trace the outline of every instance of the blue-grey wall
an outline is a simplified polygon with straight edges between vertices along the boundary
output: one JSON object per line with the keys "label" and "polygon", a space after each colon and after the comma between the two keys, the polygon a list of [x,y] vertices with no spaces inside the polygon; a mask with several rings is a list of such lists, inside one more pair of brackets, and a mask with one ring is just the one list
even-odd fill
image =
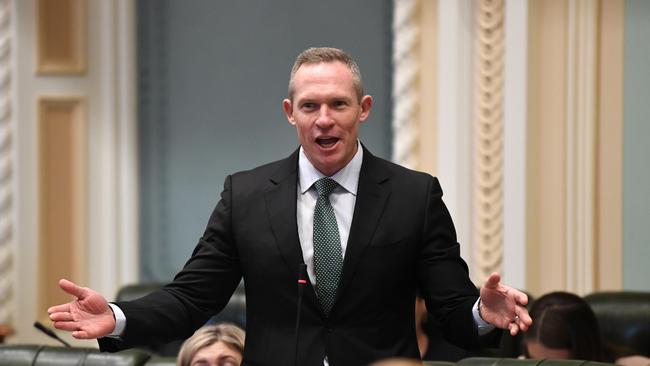
{"label": "blue-grey wall", "polygon": [[169,280],[189,256],[204,228],[210,213],[215,205],[227,174],[288,156],[297,146],[295,131],[282,114],[281,101],[286,95],[289,74],[295,55],[309,46],[334,46],[348,51],[359,63],[367,92],[376,99],[370,119],[361,129],[361,139],[377,156],[390,157],[391,1],[387,0],[280,0],[196,1],[140,0],[138,4],[138,60],[141,234],[141,280]]}
{"label": "blue-grey wall", "polygon": [[627,0],[625,4],[624,83],[624,140],[623,163],[623,283],[625,289],[650,291],[650,121],[650,0]]}

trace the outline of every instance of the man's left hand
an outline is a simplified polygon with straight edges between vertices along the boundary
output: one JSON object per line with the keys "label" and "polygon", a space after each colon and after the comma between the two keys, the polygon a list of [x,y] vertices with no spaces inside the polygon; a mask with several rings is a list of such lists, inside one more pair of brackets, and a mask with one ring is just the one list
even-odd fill
{"label": "man's left hand", "polygon": [[525,306],[528,302],[528,298],[526,294],[513,288],[500,283],[501,278],[498,273],[492,273],[484,285],[480,290],[481,303],[479,307],[479,314],[485,321],[499,328],[508,329],[512,336],[516,335],[519,331],[526,331],[532,324],[532,320]]}

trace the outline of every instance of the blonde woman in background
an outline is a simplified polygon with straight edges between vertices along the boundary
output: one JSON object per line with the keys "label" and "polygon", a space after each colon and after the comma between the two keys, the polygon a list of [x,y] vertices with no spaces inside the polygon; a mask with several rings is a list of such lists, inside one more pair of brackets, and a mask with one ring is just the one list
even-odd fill
{"label": "blonde woman in background", "polygon": [[183,344],[179,352],[176,365],[179,366],[240,366],[243,358],[245,335],[244,331],[235,325],[222,323],[222,324],[206,326],[197,330],[192,337],[188,338]]}
{"label": "blonde woman in background", "polygon": [[370,365],[371,366],[422,366],[423,364],[421,361],[413,359],[401,358],[393,358],[389,359],[381,360]]}

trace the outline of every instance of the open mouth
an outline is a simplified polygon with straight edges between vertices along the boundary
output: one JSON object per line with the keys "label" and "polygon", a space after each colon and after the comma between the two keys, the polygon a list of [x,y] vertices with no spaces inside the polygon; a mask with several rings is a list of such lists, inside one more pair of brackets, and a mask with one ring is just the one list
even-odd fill
{"label": "open mouth", "polygon": [[339,140],[339,138],[333,137],[326,137],[324,138],[318,138],[317,137],[316,142],[320,147],[325,148],[330,148],[334,146]]}

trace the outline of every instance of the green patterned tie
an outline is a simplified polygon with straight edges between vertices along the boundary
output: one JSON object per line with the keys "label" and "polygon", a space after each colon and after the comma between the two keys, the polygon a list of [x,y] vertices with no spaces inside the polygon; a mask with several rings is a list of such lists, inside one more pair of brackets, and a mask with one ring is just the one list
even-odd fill
{"label": "green patterned tie", "polygon": [[338,186],[338,182],[326,177],[319,180],[314,183],[319,195],[315,206],[313,228],[314,260],[314,264],[316,279],[316,287],[319,299],[323,310],[326,316],[328,316],[335,301],[338,284],[340,277],[343,264],[342,251],[338,227],[335,215],[329,199],[330,193]]}

